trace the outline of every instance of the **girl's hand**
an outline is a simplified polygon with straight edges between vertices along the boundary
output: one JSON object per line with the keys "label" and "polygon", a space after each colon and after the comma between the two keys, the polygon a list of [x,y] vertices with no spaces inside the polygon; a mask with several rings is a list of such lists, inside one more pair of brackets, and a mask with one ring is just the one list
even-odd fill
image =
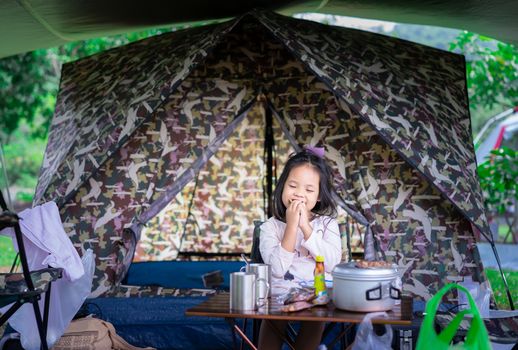
{"label": "girl's hand", "polygon": [[281,244],[283,248],[290,252],[294,252],[296,240],[297,229],[299,225],[300,215],[300,208],[301,202],[296,200],[290,202],[289,206],[286,209],[286,227],[283,238]]}
{"label": "girl's hand", "polygon": [[301,203],[300,208],[300,215],[299,226],[303,232],[305,239],[307,240],[310,236],[312,232],[312,228],[309,221],[308,211],[306,207],[305,203]]}
{"label": "girl's hand", "polygon": [[297,200],[293,200],[287,208],[286,211],[286,222],[287,226],[295,228],[299,226],[301,207],[302,202]]}

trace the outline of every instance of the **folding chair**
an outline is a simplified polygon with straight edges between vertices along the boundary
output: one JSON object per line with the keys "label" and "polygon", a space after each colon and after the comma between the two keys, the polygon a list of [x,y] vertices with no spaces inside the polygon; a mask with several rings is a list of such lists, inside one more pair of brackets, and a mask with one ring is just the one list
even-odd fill
{"label": "folding chair", "polygon": [[[41,343],[41,349],[46,350],[48,349],[46,338],[49,310],[51,286],[51,282],[56,280],[62,276],[62,268],[48,268],[32,271],[29,270],[23,239],[23,235],[19,223],[20,219],[16,213],[9,211],[1,190],[0,192],[0,231],[6,228],[13,228],[19,252],[20,261],[22,268],[22,273],[13,273],[11,268],[11,273],[6,273],[0,274],[0,308],[14,303],[0,318],[0,325],[3,325],[24,303],[31,303],[33,307],[39,335]],[[38,302],[44,292],[45,294],[44,313],[42,318]]]}

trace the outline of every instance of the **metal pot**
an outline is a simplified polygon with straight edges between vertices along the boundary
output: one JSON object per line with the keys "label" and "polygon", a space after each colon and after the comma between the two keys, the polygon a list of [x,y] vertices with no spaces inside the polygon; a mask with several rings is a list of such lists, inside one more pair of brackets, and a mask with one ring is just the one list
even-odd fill
{"label": "metal pot", "polygon": [[401,291],[396,286],[396,281],[398,277],[398,273],[396,268],[358,268],[354,262],[349,262],[336,265],[332,272],[333,280],[333,302],[337,308],[353,311],[364,312],[384,311],[392,309],[396,299],[400,299]]}

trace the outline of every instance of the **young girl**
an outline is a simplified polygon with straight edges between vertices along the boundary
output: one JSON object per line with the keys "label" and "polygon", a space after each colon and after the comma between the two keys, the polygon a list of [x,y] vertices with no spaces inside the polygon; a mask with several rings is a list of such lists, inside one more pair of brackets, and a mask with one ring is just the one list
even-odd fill
{"label": "young girl", "polygon": [[[341,243],[337,221],[333,218],[336,214],[336,206],[332,198],[331,170],[324,160],[322,152],[314,148],[308,148],[290,157],[280,177],[274,193],[274,216],[261,226],[260,241],[260,251],[264,262],[271,265],[272,275],[272,292],[285,291],[299,282],[314,280],[315,256],[324,255],[326,279],[330,279],[330,273],[335,265],[341,261]],[[284,334],[287,321],[262,321],[259,339],[259,349],[280,349],[284,340],[278,334]],[[316,349],[319,344],[324,327],[324,322],[302,322],[295,344],[295,349]]]}

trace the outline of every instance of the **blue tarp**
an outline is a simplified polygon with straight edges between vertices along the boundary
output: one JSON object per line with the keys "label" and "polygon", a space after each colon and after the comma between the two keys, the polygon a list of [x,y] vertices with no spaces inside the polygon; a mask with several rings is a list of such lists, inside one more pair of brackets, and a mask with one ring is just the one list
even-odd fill
{"label": "blue tarp", "polygon": [[[90,312],[94,313],[99,317],[112,323],[115,327],[118,334],[131,344],[143,347],[150,346],[159,349],[215,349],[233,349],[233,337],[230,325],[222,318],[190,317],[185,316],[185,310],[204,301],[207,297],[174,296],[168,297],[97,298],[88,300]],[[229,274],[240,269],[245,263],[238,261],[161,261],[153,262],[132,263],[123,284],[143,286],[158,285],[167,288],[179,288],[183,289],[204,288],[202,276],[207,273],[220,270],[224,280],[220,288],[229,290]],[[248,331],[251,338],[251,326]]]}
{"label": "blue tarp", "polygon": [[[181,296],[175,297],[170,297],[134,297],[126,298],[112,297],[88,299],[88,310],[99,317],[112,323],[115,327],[118,334],[131,344],[142,347],[150,346],[161,350],[180,349],[214,350],[227,349],[233,349],[234,339],[230,325],[223,318],[195,317],[186,317],[184,311],[205,301],[208,297]],[[221,270],[224,280],[221,289],[229,289],[229,273],[237,271],[245,264],[238,261],[202,261],[198,262],[182,261],[157,262],[133,263],[130,268],[124,284],[137,285],[158,285],[169,288],[203,288],[202,275],[212,271]],[[336,326],[326,339],[327,344],[341,331]],[[252,340],[252,321],[249,319],[246,333]],[[236,320],[241,326],[243,320]],[[236,341],[240,342],[240,338],[236,335]]]}
{"label": "blue tarp", "polygon": [[[223,318],[189,317],[184,315],[186,310],[204,301],[208,297],[180,297],[104,298],[88,299],[90,311],[96,313],[99,317],[112,323],[115,327],[118,334],[132,345],[143,347],[150,346],[159,349],[189,349],[210,350],[233,349],[233,338],[231,328]],[[251,337],[251,327],[249,327],[249,333]]]}
{"label": "blue tarp", "polygon": [[[88,300],[90,311],[96,313],[99,317],[112,323],[115,327],[118,334],[131,344],[142,347],[151,346],[160,350],[185,349],[208,350],[233,349],[234,340],[230,325],[223,318],[193,317],[185,316],[185,310],[205,301],[208,297],[157,297],[153,298],[97,298]],[[340,333],[340,327],[335,327],[325,339],[325,344],[330,342]],[[252,320],[248,320],[246,334],[252,340]],[[353,338],[354,329],[349,332],[349,345]],[[338,349],[340,345],[339,341],[332,349]],[[236,340],[240,345],[241,339],[236,334]],[[241,327],[243,320],[236,320]],[[293,328],[299,329],[296,323]],[[289,349],[285,345],[282,349]]]}
{"label": "blue tarp", "polygon": [[185,289],[196,288],[204,288],[202,281],[202,275],[215,271],[220,270],[224,278],[224,281],[220,288],[229,290],[229,274],[238,270],[245,264],[240,261],[159,261],[157,262],[152,262],[132,263],[130,267],[126,278],[123,284],[134,285],[158,285],[167,288],[181,288]]}

